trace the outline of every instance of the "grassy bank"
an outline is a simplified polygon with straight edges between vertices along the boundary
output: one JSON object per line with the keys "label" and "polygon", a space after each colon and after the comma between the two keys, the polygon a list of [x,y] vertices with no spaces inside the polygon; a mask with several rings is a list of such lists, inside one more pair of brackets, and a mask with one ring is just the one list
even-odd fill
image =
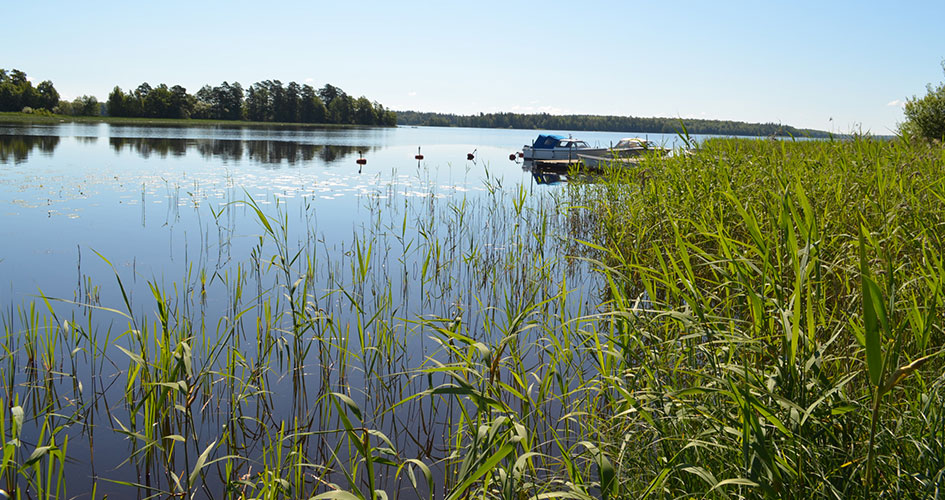
{"label": "grassy bank", "polygon": [[233,120],[185,119],[112,117],[104,116],[78,116],[12,112],[0,112],[0,122],[32,124],[52,124],[68,122],[85,123],[106,123],[119,125],[154,126],[205,127],[211,126],[230,127],[262,127],[325,128],[371,128],[375,126],[299,123],[264,122]]}
{"label": "grassy bank", "polygon": [[[63,496],[105,487],[152,496],[287,498],[810,498],[937,497],[945,481],[945,322],[942,317],[945,280],[945,151],[924,144],[857,139],[848,141],[709,140],[692,155],[647,159],[636,166],[538,197],[486,177],[487,194],[477,200],[382,197],[370,200],[367,222],[333,255],[303,208],[302,227],[294,227],[283,209],[246,200],[214,208],[207,220],[212,233],[233,235],[231,210],[244,210],[257,220],[256,245],[227,269],[195,269],[172,286],[153,279],[145,314],[125,292],[128,277],[114,270],[119,304],[97,304],[97,292],[69,301],[40,301],[4,312],[4,350],[0,357],[3,457],[0,472],[6,491],[26,497]],[[207,307],[208,297],[223,298],[224,311]],[[94,450],[111,449],[112,461]]]}

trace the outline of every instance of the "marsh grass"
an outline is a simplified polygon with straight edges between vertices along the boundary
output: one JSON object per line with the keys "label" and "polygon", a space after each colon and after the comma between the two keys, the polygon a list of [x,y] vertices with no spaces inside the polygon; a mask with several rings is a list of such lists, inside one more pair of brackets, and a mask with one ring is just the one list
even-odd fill
{"label": "marsh grass", "polygon": [[506,186],[486,170],[484,195],[410,198],[397,185],[364,199],[365,221],[345,241],[326,241],[317,228],[319,217],[304,200],[296,208],[277,198],[267,205],[243,192],[211,210],[206,235],[178,282],[129,276],[98,256],[112,275],[107,284],[80,277],[74,300],[43,298],[3,313],[1,479],[10,497],[51,498],[91,491],[93,496],[377,499],[735,497],[936,497],[945,480],[943,368],[943,151],[925,145],[864,139],[829,142],[709,140],[695,154],[646,159],[632,169],[615,169],[557,191],[530,192],[528,186]]}
{"label": "marsh grass", "polygon": [[[629,419],[602,419],[599,427],[612,429],[604,451],[621,458],[616,468],[627,493],[668,495],[703,492],[716,496],[937,497],[943,475],[942,430],[942,257],[945,188],[940,174],[944,159],[941,148],[864,137],[848,141],[817,142],[709,140],[696,155],[647,162],[634,172],[613,172],[616,181],[572,188],[584,215],[579,229],[593,228],[585,238],[599,253],[598,265],[608,278],[615,334],[626,360],[623,377],[613,369],[612,391]],[[628,444],[646,453],[622,454]]]}

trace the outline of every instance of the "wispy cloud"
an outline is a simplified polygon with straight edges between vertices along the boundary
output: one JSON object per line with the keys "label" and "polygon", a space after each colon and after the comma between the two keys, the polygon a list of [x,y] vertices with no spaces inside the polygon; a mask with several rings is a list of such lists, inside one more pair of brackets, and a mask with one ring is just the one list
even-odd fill
{"label": "wispy cloud", "polygon": [[407,93],[408,96],[413,97],[417,95],[417,92],[415,91],[411,91]]}
{"label": "wispy cloud", "polygon": [[905,102],[899,99],[895,99],[897,100],[890,101],[887,105],[889,107],[903,107],[905,103]]}
{"label": "wispy cloud", "polygon": [[314,83],[314,78],[309,77],[309,78],[304,79],[305,83],[310,83],[308,84]]}

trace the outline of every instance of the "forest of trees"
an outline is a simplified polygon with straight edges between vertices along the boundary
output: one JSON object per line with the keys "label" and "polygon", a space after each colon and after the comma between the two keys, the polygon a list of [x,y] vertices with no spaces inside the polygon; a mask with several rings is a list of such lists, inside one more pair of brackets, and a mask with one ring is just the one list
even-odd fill
{"label": "forest of trees", "polygon": [[8,72],[0,68],[0,111],[8,111],[32,113],[42,111],[58,114],[72,115],[156,118],[243,120],[267,122],[396,126],[396,113],[365,97],[353,98],[337,87],[327,84],[320,89],[294,82],[284,85],[278,80],[268,80],[255,83],[246,90],[237,82],[231,83],[226,82],[214,87],[205,85],[193,95],[180,85],[169,87],[163,83],[153,87],[146,82],[125,93],[117,85],[102,104],[93,96],[81,96],[72,101],[63,101],[51,82],[45,80],[34,88],[24,72],[14,69]]}
{"label": "forest of trees", "polygon": [[14,69],[9,72],[0,68],[0,111],[21,111],[25,108],[36,109],[45,109],[51,111],[59,104],[60,96],[50,81],[44,81],[34,87],[27,77],[27,73]]}
{"label": "forest of trees", "polygon": [[51,81],[43,81],[34,87],[27,77],[25,72],[15,69],[8,71],[0,68],[0,111],[33,113],[38,112],[73,115],[99,116],[102,112],[102,107],[95,97],[84,95],[71,101],[63,101]]}
{"label": "forest of trees", "polygon": [[684,123],[688,133],[734,136],[785,136],[792,135],[796,137],[829,137],[827,132],[808,129],[803,129],[772,123],[761,124],[718,120],[663,118],[649,118],[622,116],[493,113],[474,115],[461,115],[407,111],[397,111],[397,122],[402,125],[445,126],[482,128],[509,128],[546,130],[603,131],[676,134],[682,131],[681,123]]}
{"label": "forest of trees", "polygon": [[261,122],[350,124],[396,126],[396,114],[376,101],[372,102],[365,97],[353,98],[337,87],[328,84],[317,90],[309,85],[300,85],[294,81],[285,86],[278,80],[268,80],[255,83],[245,90],[238,82],[230,83],[226,82],[214,87],[206,85],[192,95],[179,85],[169,87],[163,83],[154,87],[144,82],[134,90],[126,92],[116,86],[107,98],[107,112],[110,116],[129,117],[236,120],[247,120]]}

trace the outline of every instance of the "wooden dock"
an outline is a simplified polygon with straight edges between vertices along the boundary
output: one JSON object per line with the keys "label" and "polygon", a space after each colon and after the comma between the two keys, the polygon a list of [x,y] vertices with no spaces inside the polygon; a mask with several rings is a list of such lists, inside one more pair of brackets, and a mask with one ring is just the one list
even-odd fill
{"label": "wooden dock", "polygon": [[587,157],[583,159],[577,158],[572,159],[548,160],[533,160],[533,166],[538,169],[557,170],[564,171],[573,166],[579,166],[592,169],[602,169],[605,165],[614,166],[621,166],[626,167],[635,165],[643,160],[643,156],[638,156],[629,158]]}

